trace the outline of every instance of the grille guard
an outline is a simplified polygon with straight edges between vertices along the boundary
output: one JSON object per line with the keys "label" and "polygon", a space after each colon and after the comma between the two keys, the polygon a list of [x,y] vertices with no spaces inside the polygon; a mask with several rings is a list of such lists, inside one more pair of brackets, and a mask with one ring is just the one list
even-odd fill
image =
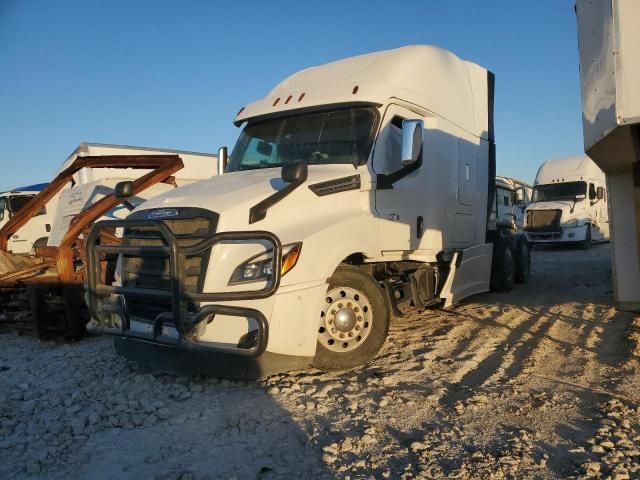
{"label": "grille guard", "polygon": [[[266,350],[269,330],[268,323],[264,315],[256,309],[222,305],[206,305],[193,314],[183,311],[182,301],[206,302],[235,301],[261,299],[272,296],[278,289],[281,277],[282,245],[278,237],[268,231],[247,231],[221,232],[192,246],[178,246],[176,238],[167,226],[160,220],[106,220],[95,223],[87,240],[87,303],[92,318],[102,323],[102,312],[119,316],[121,321],[121,332],[109,331],[150,341],[189,349],[232,354],[250,357],[258,357]],[[273,253],[271,284],[259,290],[209,293],[189,292],[184,289],[184,261],[186,257],[197,255],[221,242],[255,240],[270,242]],[[169,258],[170,290],[106,285],[100,282],[101,273],[100,254],[121,254],[142,257],[160,257]],[[211,315],[220,314],[255,318],[258,324],[257,343],[249,348],[211,346],[192,341],[188,337],[196,325]],[[171,299],[172,311],[159,314],[153,321],[153,332],[147,334],[131,331],[129,315],[123,302],[103,302],[100,296],[120,295],[157,296]],[[115,228],[144,228],[157,230],[168,246],[161,247],[114,245],[99,245],[101,230]],[[165,322],[173,323],[179,336],[177,340],[162,335],[162,327]]]}

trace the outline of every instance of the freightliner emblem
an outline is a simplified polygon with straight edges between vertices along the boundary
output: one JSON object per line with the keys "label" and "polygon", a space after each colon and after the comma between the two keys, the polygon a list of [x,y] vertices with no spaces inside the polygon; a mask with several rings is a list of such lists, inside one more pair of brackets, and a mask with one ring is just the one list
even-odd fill
{"label": "freightliner emblem", "polygon": [[179,214],[179,210],[174,208],[165,208],[159,209],[152,210],[148,213],[147,218],[150,219],[160,219],[164,218],[177,217]]}

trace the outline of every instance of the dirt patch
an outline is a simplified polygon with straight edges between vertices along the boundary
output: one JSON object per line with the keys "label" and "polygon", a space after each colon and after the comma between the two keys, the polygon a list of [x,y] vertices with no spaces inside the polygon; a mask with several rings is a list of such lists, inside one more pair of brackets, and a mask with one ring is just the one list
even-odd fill
{"label": "dirt patch", "polygon": [[326,478],[640,478],[640,362],[629,339],[639,319],[613,308],[608,245],[602,245],[585,252],[562,248],[533,251],[532,282],[507,294],[484,294],[450,310],[407,311],[405,317],[393,321],[389,338],[381,354],[366,367],[343,373],[325,373],[309,370],[274,376],[258,383],[163,375],[131,364],[115,355],[108,338],[95,338],[67,345],[8,335],[0,337],[0,478],[34,477],[103,479]]}

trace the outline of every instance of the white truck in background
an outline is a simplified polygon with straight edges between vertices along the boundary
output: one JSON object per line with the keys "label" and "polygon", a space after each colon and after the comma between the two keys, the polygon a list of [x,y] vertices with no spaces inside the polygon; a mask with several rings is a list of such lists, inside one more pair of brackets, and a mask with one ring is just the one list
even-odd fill
{"label": "white truck in background", "polygon": [[577,156],[546,161],[539,167],[534,184],[532,201],[526,209],[525,228],[530,244],[541,244],[575,243],[584,249],[589,249],[592,243],[609,240],[609,221],[606,194],[606,178],[601,169],[587,156]]}
{"label": "white truck in background", "polygon": [[612,255],[614,294],[619,308],[640,312],[640,56],[637,49],[640,44],[640,2],[633,0],[576,0],[582,103],[584,143],[585,151],[607,175],[611,225]]}
{"label": "white truck in background", "polygon": [[[13,235],[8,242],[8,251],[17,254],[31,254],[35,247],[46,245],[53,222],[52,220],[53,216],[51,210],[55,208],[55,202],[51,202],[51,204],[41,209],[31,222]],[[0,229],[4,225],[48,184],[44,183],[17,188],[10,191],[0,193]]]}
{"label": "white truck in background", "polygon": [[524,213],[532,198],[533,187],[527,183],[510,177],[500,176],[496,176],[496,200],[498,221],[500,226],[511,228],[515,231],[521,231],[524,227]]}
{"label": "white truck in background", "polygon": [[[301,71],[280,82],[265,98],[241,108],[234,121],[237,126],[245,124],[229,160],[220,155],[225,174],[160,195],[138,206],[124,221],[97,222],[89,238],[87,302],[91,311],[90,332],[114,334],[117,351],[126,357],[164,369],[175,369],[187,361],[199,370],[218,375],[251,378],[308,364],[324,370],[347,369],[370,361],[385,342],[392,314],[401,315],[398,306],[407,302],[421,308],[455,303],[470,295],[493,290],[510,290],[514,281],[526,282],[529,274],[529,248],[525,236],[498,226],[495,213],[495,153],[493,123],[494,74],[445,50],[430,46],[411,46],[348,58]],[[123,246],[101,245],[99,235],[115,228],[124,228]],[[102,260],[107,255],[121,255],[116,277],[105,276]]]}

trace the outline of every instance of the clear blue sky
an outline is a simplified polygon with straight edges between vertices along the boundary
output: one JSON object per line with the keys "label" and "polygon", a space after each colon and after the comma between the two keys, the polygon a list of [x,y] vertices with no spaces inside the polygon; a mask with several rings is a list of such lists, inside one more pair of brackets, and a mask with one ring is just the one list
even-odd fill
{"label": "clear blue sky", "polygon": [[264,96],[282,77],[306,67],[357,54],[415,43],[437,44],[490,69],[496,74],[496,140],[498,147],[498,173],[532,181],[540,163],[546,159],[582,153],[582,137],[576,25],[572,0],[500,1],[459,0],[351,1],[238,1],[234,2],[134,0],[0,0],[0,190],[50,179],[63,160],[81,141],[150,146],[212,152],[222,145],[234,146],[238,131],[231,121],[241,105]]}

